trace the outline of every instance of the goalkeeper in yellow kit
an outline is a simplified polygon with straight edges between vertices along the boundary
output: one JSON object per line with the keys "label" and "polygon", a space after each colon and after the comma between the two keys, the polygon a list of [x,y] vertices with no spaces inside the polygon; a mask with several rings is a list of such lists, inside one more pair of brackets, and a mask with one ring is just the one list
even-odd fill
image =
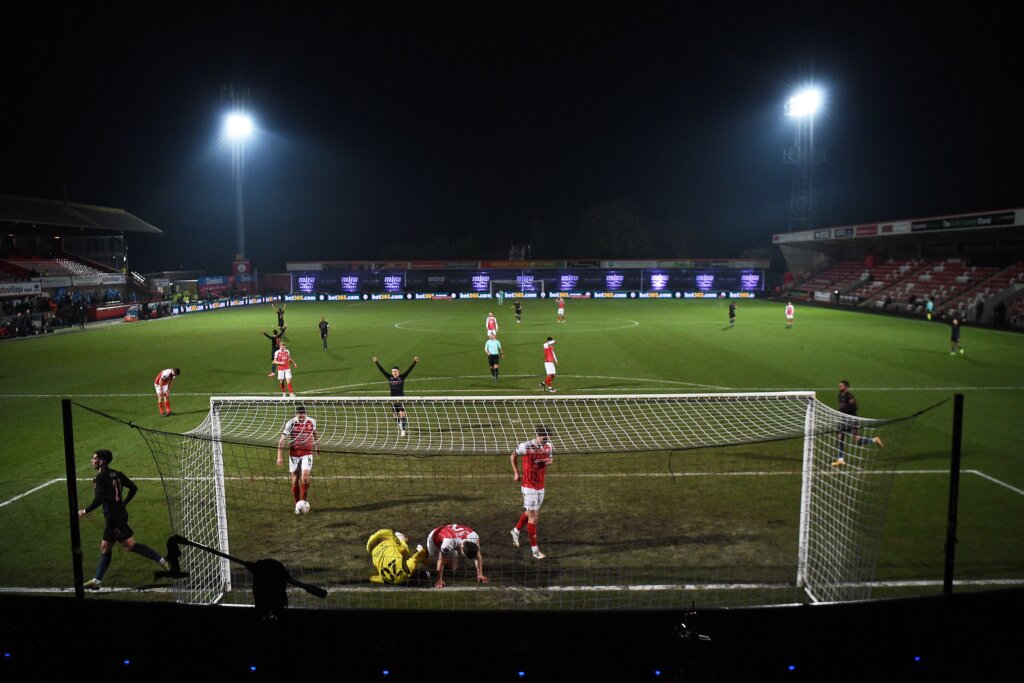
{"label": "goalkeeper in yellow kit", "polygon": [[367,543],[367,550],[371,556],[372,562],[378,573],[370,577],[371,582],[397,585],[405,583],[415,571],[419,563],[427,559],[427,551],[420,544],[414,553],[407,544],[407,538],[403,533],[394,531],[390,529],[380,529],[371,535]]}

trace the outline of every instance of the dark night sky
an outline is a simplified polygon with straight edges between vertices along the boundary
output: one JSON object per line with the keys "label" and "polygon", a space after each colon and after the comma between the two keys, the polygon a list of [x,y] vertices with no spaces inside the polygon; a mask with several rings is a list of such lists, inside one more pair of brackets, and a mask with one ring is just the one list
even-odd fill
{"label": "dark night sky", "polygon": [[729,257],[768,243],[770,234],[787,230],[793,168],[782,165],[782,149],[793,144],[794,124],[783,116],[783,103],[796,87],[813,79],[827,91],[827,109],[816,121],[816,143],[828,156],[816,175],[817,224],[833,225],[1021,206],[1021,68],[1012,21],[978,2],[951,14],[836,9],[836,3],[762,3],[696,11],[685,3],[568,5],[511,4],[481,9],[476,3],[412,3],[365,3],[375,9],[339,9],[338,3],[278,5],[272,13],[248,6],[190,9],[161,2],[160,9],[104,4],[104,9],[45,4],[8,12],[0,29],[3,136],[0,193],[120,207],[166,231],[163,238],[132,238],[129,266],[146,271],[186,267],[226,274],[235,248],[234,199],[229,150],[220,140],[223,84],[249,88],[260,135],[247,147],[245,192],[248,255],[263,271],[281,271],[285,260],[376,258],[503,258],[511,242],[532,244],[532,257]]}

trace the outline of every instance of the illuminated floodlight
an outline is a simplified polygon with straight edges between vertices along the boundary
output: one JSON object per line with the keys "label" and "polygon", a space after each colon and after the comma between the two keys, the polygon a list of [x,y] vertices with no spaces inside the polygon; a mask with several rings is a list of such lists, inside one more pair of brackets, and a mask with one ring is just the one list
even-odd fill
{"label": "illuminated floodlight", "polygon": [[248,137],[253,132],[253,122],[250,117],[242,113],[232,113],[227,116],[225,123],[225,131],[229,139],[239,140]]}
{"label": "illuminated floodlight", "polygon": [[796,117],[804,117],[813,116],[820,108],[822,104],[823,96],[821,91],[815,88],[810,88],[801,91],[790,97],[786,104],[785,112],[787,116]]}

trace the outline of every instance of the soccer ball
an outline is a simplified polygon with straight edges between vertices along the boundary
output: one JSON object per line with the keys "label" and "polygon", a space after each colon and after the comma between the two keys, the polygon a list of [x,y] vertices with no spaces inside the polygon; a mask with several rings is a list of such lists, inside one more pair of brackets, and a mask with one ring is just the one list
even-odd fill
{"label": "soccer ball", "polygon": [[304,514],[309,512],[310,508],[308,501],[302,500],[295,503],[295,515]]}

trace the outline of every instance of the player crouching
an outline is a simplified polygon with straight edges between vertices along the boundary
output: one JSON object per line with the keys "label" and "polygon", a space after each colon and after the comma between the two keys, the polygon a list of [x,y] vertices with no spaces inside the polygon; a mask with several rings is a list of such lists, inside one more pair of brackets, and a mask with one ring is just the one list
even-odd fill
{"label": "player crouching", "polygon": [[396,585],[405,583],[417,569],[418,564],[424,561],[427,557],[427,552],[422,545],[417,546],[416,553],[412,552],[407,543],[407,538],[402,532],[395,532],[390,529],[380,529],[371,536],[367,543],[367,550],[371,556],[372,562],[378,573],[370,577],[370,582]]}

